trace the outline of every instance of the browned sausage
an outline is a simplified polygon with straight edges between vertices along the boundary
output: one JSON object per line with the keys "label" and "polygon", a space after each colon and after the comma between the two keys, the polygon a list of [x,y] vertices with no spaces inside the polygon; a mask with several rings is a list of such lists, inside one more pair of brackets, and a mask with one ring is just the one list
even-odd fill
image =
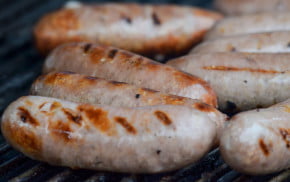
{"label": "browned sausage", "polygon": [[224,159],[230,166],[239,171],[245,173],[257,175],[258,174],[267,174],[280,171],[290,167],[290,99],[284,102],[265,109],[261,109],[244,112],[237,115],[232,118],[229,125],[223,132],[220,143],[220,150]]}
{"label": "browned sausage", "polygon": [[34,83],[31,88],[31,93],[34,95],[44,96],[57,98],[79,103],[84,103],[115,106],[124,107],[134,107],[160,105],[181,105],[191,107],[207,114],[212,121],[217,125],[218,139],[224,126],[226,116],[213,107],[200,101],[174,95],[170,95],[149,89],[139,87],[125,83],[112,81],[108,81],[104,79],[88,76],[64,72],[58,73],[49,73],[49,74],[40,76]]}
{"label": "browned sausage", "polygon": [[86,43],[70,43],[61,46],[54,50],[46,60],[44,66],[44,72],[46,73],[52,71],[70,71],[92,76],[138,85],[136,86],[140,87],[149,88],[166,93],[176,95],[187,97],[194,99],[199,99],[210,105],[216,106],[216,95],[210,87],[204,80],[189,74],[183,72],[166,65],[159,63],[138,55],[136,55],[126,51],[111,47],[98,46],[98,45]]}
{"label": "browned sausage", "polygon": [[76,168],[137,173],[154,173],[174,170],[183,167],[200,159],[211,147],[216,134],[216,130],[215,125],[206,114],[190,107],[171,105],[140,107],[131,108],[107,106],[100,106],[84,104],[78,104],[53,98],[34,96],[27,96],[19,99],[11,104],[5,111],[2,118],[1,127],[4,136],[12,146],[19,150],[31,158],[47,162],[51,164],[71,167]]}
{"label": "browned sausage", "polygon": [[252,109],[259,107],[267,107],[290,98],[290,53],[208,53],[200,53],[186,56],[173,60],[169,61],[168,64],[189,73],[193,73],[207,81],[217,93],[219,109],[229,112],[230,109],[233,112],[242,111]]}
{"label": "browned sausage", "polygon": [[107,3],[96,5],[82,5],[72,8],[65,8],[49,14],[43,17],[36,26],[34,32],[38,49],[43,53],[47,53],[58,45],[66,42],[77,41],[89,41],[96,43],[119,47],[134,52],[145,55],[171,55],[182,54],[188,51],[193,45],[201,40],[204,34],[216,21],[222,17],[220,14],[192,7],[185,7],[173,5],[141,5],[130,3]]}

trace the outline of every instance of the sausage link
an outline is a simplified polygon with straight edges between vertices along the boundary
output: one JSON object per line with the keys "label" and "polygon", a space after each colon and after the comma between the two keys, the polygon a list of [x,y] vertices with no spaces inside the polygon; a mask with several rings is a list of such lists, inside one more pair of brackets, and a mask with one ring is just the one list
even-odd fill
{"label": "sausage link", "polygon": [[218,139],[224,126],[227,117],[212,106],[206,104],[198,100],[163,93],[149,89],[137,87],[126,83],[113,81],[108,81],[104,79],[67,72],[60,72],[58,73],[49,73],[49,74],[40,76],[33,84],[31,88],[31,94],[35,95],[58,98],[61,99],[79,103],[83,103],[105,105],[124,107],[138,107],[158,105],[179,105],[191,107],[207,114],[216,125],[218,134],[216,143],[218,143]]}
{"label": "sausage link", "polygon": [[218,39],[210,40],[204,42],[200,44],[193,49],[192,49],[191,53],[198,53],[221,52],[254,52],[273,53],[290,52],[290,31],[278,31],[276,32],[268,32],[249,34],[224,37]]}
{"label": "sausage link", "polygon": [[44,64],[44,74],[53,71],[70,71],[92,76],[133,84],[138,86],[155,90],[170,94],[201,100],[209,105],[216,106],[217,102],[215,93],[205,81],[199,78],[175,69],[172,67],[165,65],[135,54],[119,49],[111,47],[107,47],[88,43],[68,43],[57,48],[49,55]]}
{"label": "sausage link", "polygon": [[225,162],[236,170],[244,173],[256,175],[274,173],[290,167],[290,99],[284,102],[265,109],[259,109],[241,113],[233,117],[230,121],[230,123],[223,133],[220,142],[220,150]]}
{"label": "sausage link", "polygon": [[290,29],[290,13],[288,12],[270,12],[272,13],[267,13],[253,14],[234,17],[229,17],[224,19],[220,21],[206,34],[206,40],[229,36],[239,35],[253,33],[271,32],[276,31],[289,31]]}
{"label": "sausage link", "polygon": [[286,53],[206,53],[199,53],[190,55],[169,61],[168,64],[186,72],[195,74],[208,82],[217,94],[219,109],[228,112],[235,112],[253,109],[259,107],[267,107],[290,98],[290,54]]}
{"label": "sausage link", "polygon": [[216,21],[222,17],[220,14],[213,12],[196,8],[170,5],[140,5],[132,3],[107,3],[96,5],[89,5],[81,4],[80,6],[72,8],[64,8],[49,14],[40,19],[35,28],[34,33],[38,49],[43,53],[47,53],[59,45],[67,42],[78,41],[88,41],[100,44],[113,46],[117,47],[148,56],[163,55],[175,55],[182,54],[189,51],[192,46],[200,41],[205,33]]}
{"label": "sausage link", "polygon": [[216,133],[215,125],[205,113],[199,111],[189,107],[169,105],[128,108],[124,107],[100,106],[85,104],[78,104],[53,98],[34,96],[27,96],[19,99],[11,104],[5,111],[2,118],[1,127],[3,135],[11,145],[31,158],[47,162],[54,165],[69,166],[67,167],[121,172],[142,173],[154,173],[174,170],[183,167],[200,159],[212,146]]}

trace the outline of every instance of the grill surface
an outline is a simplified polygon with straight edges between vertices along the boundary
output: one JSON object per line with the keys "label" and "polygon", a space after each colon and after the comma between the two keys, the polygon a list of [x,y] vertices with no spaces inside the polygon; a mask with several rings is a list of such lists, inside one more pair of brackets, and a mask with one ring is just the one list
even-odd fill
{"label": "grill surface", "polygon": [[[173,181],[188,182],[196,181],[201,182],[226,182],[230,181],[239,182],[263,181],[275,182],[273,181],[282,182],[290,181],[290,170],[275,174],[257,177],[243,175],[233,170],[227,165],[222,160],[217,149],[211,152],[200,161],[200,162],[174,172],[164,174],[144,175],[137,175],[79,170],[73,170],[68,168],[51,166],[47,164],[31,160],[13,149],[7,144],[0,133],[0,181],[40,181],[38,182],[46,181],[51,182],[55,181],[62,182],[79,181],[92,182],[96,181],[103,182],[113,181],[132,182],[138,181],[145,182],[152,182],[156,181],[165,182]],[[28,90],[33,80],[39,75],[44,58],[38,54],[33,45],[32,28],[35,23],[43,14],[61,7],[66,2],[63,0],[24,0],[20,1],[6,0],[0,0],[0,96],[0,116],[9,103],[21,96],[28,94]],[[174,3],[195,5],[210,8],[210,1],[200,0],[191,1],[181,0],[168,0],[170,1],[162,0],[157,3]],[[147,3],[154,3],[154,0],[147,1]]]}

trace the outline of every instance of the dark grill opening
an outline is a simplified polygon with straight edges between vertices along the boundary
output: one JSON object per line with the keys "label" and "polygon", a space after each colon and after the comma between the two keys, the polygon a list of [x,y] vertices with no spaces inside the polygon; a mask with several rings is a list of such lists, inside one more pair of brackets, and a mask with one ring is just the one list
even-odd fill
{"label": "dark grill opening", "polygon": [[[33,181],[62,182],[79,181],[92,182],[96,181],[101,182],[115,181],[130,182],[140,181],[143,182],[150,182],[154,181],[165,182],[173,181],[188,182],[196,181],[201,182],[249,182],[256,181],[283,182],[290,181],[290,170],[265,176],[247,176],[232,170],[228,165],[224,163],[219,153],[218,149],[213,150],[198,162],[182,169],[168,173],[148,175],[138,175],[118,173],[84,170],[75,170],[63,167],[52,166],[47,164],[29,159],[19,152],[13,149],[5,140],[0,133],[0,181]],[[44,58],[40,56],[34,47],[32,33],[33,26],[40,17],[46,13],[62,7],[65,2],[64,0],[24,0],[20,1],[6,0],[1,0],[0,3],[0,91],[0,116],[9,103],[21,96],[26,95],[32,82],[40,73]],[[193,1],[185,0],[162,0],[157,3],[168,3],[186,4],[210,8],[211,6],[211,0],[197,0]],[[154,0],[148,0],[147,3],[156,3]],[[137,2],[136,0],[132,1],[126,0],[126,2]],[[94,2],[89,0],[83,2]],[[104,0],[97,2],[106,2]]]}

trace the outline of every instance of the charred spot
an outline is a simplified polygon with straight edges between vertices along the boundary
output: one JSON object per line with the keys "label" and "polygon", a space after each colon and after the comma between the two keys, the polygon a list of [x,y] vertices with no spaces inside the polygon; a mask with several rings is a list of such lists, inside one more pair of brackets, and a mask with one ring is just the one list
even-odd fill
{"label": "charred spot", "polygon": [[85,79],[90,80],[97,80],[97,78],[92,76],[85,76]]}
{"label": "charred spot", "polygon": [[140,97],[140,94],[136,94],[135,97],[137,99],[141,98]]}
{"label": "charred spot", "polygon": [[110,59],[114,59],[114,58],[116,55],[118,51],[117,49],[111,49],[108,54],[108,56]]}
{"label": "charred spot", "polygon": [[89,44],[85,44],[83,48],[84,53],[88,53],[91,49],[92,48],[92,44],[88,43]]}
{"label": "charred spot", "polygon": [[126,118],[121,117],[117,117],[115,118],[114,118],[117,123],[118,123],[126,129],[126,131],[132,134],[136,134],[137,132],[135,128],[126,120]]}
{"label": "charred spot", "polygon": [[128,83],[116,81],[111,81],[109,82],[115,86],[123,86],[127,84]]}
{"label": "charred spot", "polygon": [[70,71],[62,71],[55,74],[64,75],[72,75],[77,73]]}
{"label": "charred spot", "polygon": [[216,110],[211,106],[207,104],[203,103],[195,103],[194,106],[195,108],[203,112],[212,112]]}
{"label": "charred spot", "polygon": [[161,21],[158,16],[154,11],[151,16],[151,17],[153,21],[154,25],[161,25]]}
{"label": "charred spot", "polygon": [[170,125],[172,122],[172,121],[167,115],[167,114],[161,111],[155,111],[154,113],[157,118],[163,123],[166,125]]}
{"label": "charred spot", "polygon": [[288,42],[287,47],[290,48],[290,42]]}
{"label": "charred spot", "polygon": [[248,81],[246,80],[244,80],[244,83],[248,83]]}
{"label": "charred spot", "polygon": [[63,108],[65,109],[62,109],[62,110],[66,116],[68,120],[73,122],[79,125],[81,124],[82,119],[81,115],[76,115],[71,112],[67,109]]}
{"label": "charred spot", "polygon": [[68,123],[61,121],[57,121],[55,122],[50,122],[49,124],[49,128],[51,132],[52,133],[56,140],[61,139],[67,142],[73,141],[72,140],[72,138],[70,134],[72,133],[72,129],[70,127],[69,123]]}
{"label": "charred spot", "polygon": [[84,114],[88,120],[90,122],[98,129],[102,132],[109,134],[107,135],[112,135],[113,133],[111,132],[113,128],[112,129],[112,124],[109,119],[107,111],[101,110],[103,109],[96,108],[90,105],[81,105],[77,108],[81,111],[80,112],[84,113]]}
{"label": "charred spot", "polygon": [[35,126],[39,126],[39,122],[33,117],[31,115],[29,111],[23,107],[19,107],[18,110],[19,110],[19,114],[18,112],[21,121],[25,123],[28,123]]}
{"label": "charred spot", "polygon": [[131,24],[132,22],[131,18],[127,16],[123,16],[120,18],[126,22],[126,23]]}
{"label": "charred spot", "polygon": [[270,154],[270,151],[268,147],[264,142],[263,139],[259,139],[259,144],[260,148],[266,157],[267,156]]}
{"label": "charred spot", "polygon": [[234,47],[232,47],[230,51],[232,52],[236,52],[238,50]]}
{"label": "charred spot", "polygon": [[288,129],[280,128],[279,131],[281,135],[283,140],[284,140],[286,144],[286,148],[289,149],[290,145],[290,129]]}
{"label": "charred spot", "polygon": [[162,150],[156,150],[157,155],[160,155],[161,151]]}
{"label": "charred spot", "polygon": [[140,90],[147,92],[154,93],[158,92],[158,91],[151,89],[147,88],[143,88]]}

